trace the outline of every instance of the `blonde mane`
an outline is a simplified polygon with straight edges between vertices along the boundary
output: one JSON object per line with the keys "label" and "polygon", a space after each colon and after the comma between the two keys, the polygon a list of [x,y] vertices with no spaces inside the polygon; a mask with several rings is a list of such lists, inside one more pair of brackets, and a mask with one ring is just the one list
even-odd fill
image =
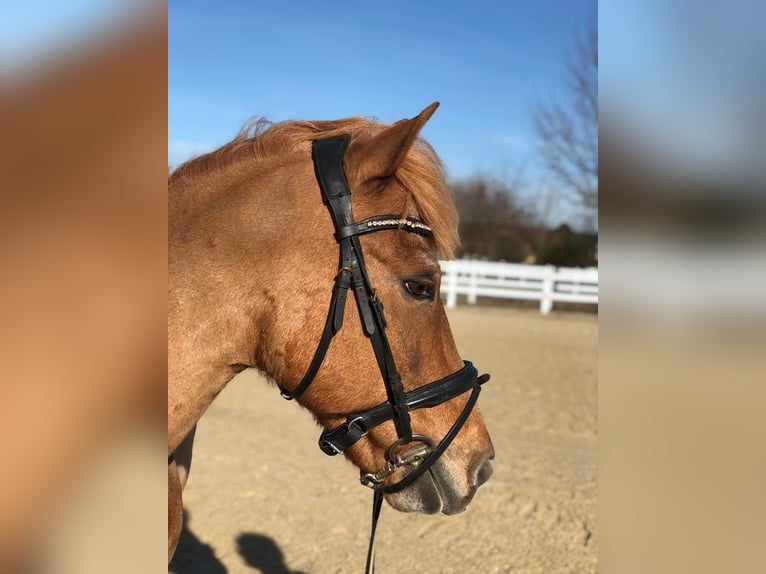
{"label": "blonde mane", "polygon": [[[247,124],[233,140],[214,151],[191,160],[178,167],[169,175],[169,185],[173,186],[199,178],[220,175],[223,170],[242,163],[255,167],[270,159],[302,151],[310,151],[311,141],[347,134],[354,141],[361,141],[371,138],[389,126],[364,117],[352,117],[344,119],[327,121],[285,121],[273,124],[262,118]],[[408,192],[408,202],[412,202],[420,218],[431,227],[435,243],[440,257],[451,258],[458,243],[457,228],[457,215],[441,162],[432,148],[426,141],[419,138],[409,151],[405,160],[395,173],[395,178]],[[413,205],[404,205],[405,214]]]}

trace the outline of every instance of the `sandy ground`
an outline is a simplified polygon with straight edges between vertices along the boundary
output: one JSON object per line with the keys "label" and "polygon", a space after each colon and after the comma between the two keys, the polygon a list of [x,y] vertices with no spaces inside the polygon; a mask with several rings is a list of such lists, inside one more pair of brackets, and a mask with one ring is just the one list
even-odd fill
{"label": "sandy ground", "polygon": [[[597,491],[597,323],[595,315],[557,312],[545,317],[533,310],[463,306],[449,313],[460,353],[492,376],[478,401],[496,450],[495,474],[479,491],[466,512],[453,517],[401,514],[384,505],[376,548],[378,573],[508,573],[551,574],[592,573],[597,571],[596,495]],[[280,398],[278,392],[254,373],[244,372],[229,385],[204,416],[198,428],[192,473],[184,495],[188,524],[169,572],[180,574],[259,572],[266,574],[322,574],[363,572],[369,529],[370,491],[358,484],[358,471],[344,460],[324,456],[315,445],[319,431],[308,413]]]}

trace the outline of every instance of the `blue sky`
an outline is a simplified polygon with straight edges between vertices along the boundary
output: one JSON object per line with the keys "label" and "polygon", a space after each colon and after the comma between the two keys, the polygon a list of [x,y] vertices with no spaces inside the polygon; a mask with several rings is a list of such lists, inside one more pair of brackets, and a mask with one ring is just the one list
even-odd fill
{"label": "blue sky", "polygon": [[264,116],[273,121],[288,119],[329,119],[355,115],[373,116],[387,123],[412,116],[436,99],[442,106],[422,131],[441,156],[451,176],[461,178],[479,172],[512,178],[523,165],[525,179],[533,188],[545,178],[536,158],[531,112],[541,100],[563,96],[565,88],[565,59],[573,48],[574,36],[597,17],[596,0],[476,1],[324,1],[225,1],[213,2],[169,0],[168,155],[172,165],[229,141],[249,118]]}
{"label": "blue sky", "polygon": [[763,112],[766,93],[766,83],[763,68],[766,45],[763,22],[766,17],[766,4],[750,0],[730,0],[726,2],[693,2],[657,0],[602,3],[599,17],[600,43],[608,48],[601,51],[599,91],[602,115],[613,124],[618,123],[620,136],[641,148],[644,155],[665,169],[701,172],[708,178],[712,171],[725,181],[737,181],[764,174],[763,150],[766,116]]}
{"label": "blue sky", "polygon": [[64,47],[74,47],[80,42],[136,15],[142,7],[142,3],[129,0],[69,0],[65,2],[50,0],[37,0],[30,2],[4,2],[0,14],[0,73],[8,73],[18,71],[50,55],[58,52]]}

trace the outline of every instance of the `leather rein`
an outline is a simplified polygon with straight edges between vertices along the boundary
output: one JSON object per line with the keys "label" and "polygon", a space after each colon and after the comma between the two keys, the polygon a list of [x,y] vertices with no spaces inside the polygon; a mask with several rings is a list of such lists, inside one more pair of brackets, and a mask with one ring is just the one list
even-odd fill
{"label": "leather rein", "polygon": [[[339,454],[365,436],[375,427],[389,420],[393,421],[398,438],[388,449],[386,464],[382,470],[374,473],[362,473],[361,482],[374,490],[372,526],[366,572],[372,572],[374,536],[384,494],[397,492],[411,485],[426,472],[444,452],[463,426],[477,401],[482,384],[489,380],[489,374],[480,375],[470,361],[464,361],[463,368],[443,378],[410,391],[405,392],[385,331],[386,323],[383,306],[370,282],[364,260],[359,235],[397,229],[427,237],[432,237],[432,231],[425,223],[415,218],[389,214],[375,216],[359,221],[354,220],[351,205],[351,191],[346,179],[343,160],[350,136],[341,136],[313,141],[312,153],[315,173],[325,204],[328,208],[335,228],[335,238],[339,246],[339,270],[333,287],[327,319],[316,351],[302,380],[290,391],[280,386],[282,397],[291,400],[301,395],[313,381],[325,357],[333,338],[342,328],[348,291],[353,292],[364,333],[370,340],[387,395],[386,401],[366,410],[348,415],[344,423],[320,435],[319,444],[321,450],[331,456]],[[467,404],[450,429],[438,444],[427,436],[413,433],[409,412],[416,409],[435,407],[471,390]],[[386,478],[404,466],[412,470],[396,484],[384,485]]]}

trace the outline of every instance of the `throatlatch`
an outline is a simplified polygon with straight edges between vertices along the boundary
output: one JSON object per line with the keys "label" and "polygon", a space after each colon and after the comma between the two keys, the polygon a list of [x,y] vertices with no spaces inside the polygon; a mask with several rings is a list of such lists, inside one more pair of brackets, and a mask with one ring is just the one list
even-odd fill
{"label": "throatlatch", "polygon": [[[397,492],[412,484],[429,469],[448,447],[465,423],[478,398],[481,386],[490,379],[488,373],[480,376],[474,366],[468,361],[456,372],[406,393],[385,332],[386,322],[383,306],[370,282],[364,260],[359,235],[394,229],[431,237],[433,233],[426,223],[415,218],[392,214],[374,216],[357,222],[352,215],[351,191],[345,176],[343,160],[350,138],[345,136],[313,141],[313,162],[323,201],[329,209],[335,230],[335,238],[339,245],[339,270],[335,278],[328,314],[320,341],[305,375],[292,391],[280,387],[281,395],[289,400],[299,397],[313,381],[325,357],[333,338],[342,327],[348,290],[353,291],[364,333],[370,340],[387,394],[387,401],[361,412],[350,414],[342,425],[321,434],[318,446],[328,455],[339,454],[369,433],[371,429],[389,420],[393,421],[399,439],[388,448],[386,466],[381,471],[361,475],[361,482],[375,490],[372,526],[366,571],[371,572],[375,531],[382,504],[383,494]],[[418,409],[435,407],[469,391],[470,396],[463,410],[448,432],[438,443],[426,436],[413,433],[409,411]],[[413,470],[396,484],[384,485],[386,478],[405,466]]]}

